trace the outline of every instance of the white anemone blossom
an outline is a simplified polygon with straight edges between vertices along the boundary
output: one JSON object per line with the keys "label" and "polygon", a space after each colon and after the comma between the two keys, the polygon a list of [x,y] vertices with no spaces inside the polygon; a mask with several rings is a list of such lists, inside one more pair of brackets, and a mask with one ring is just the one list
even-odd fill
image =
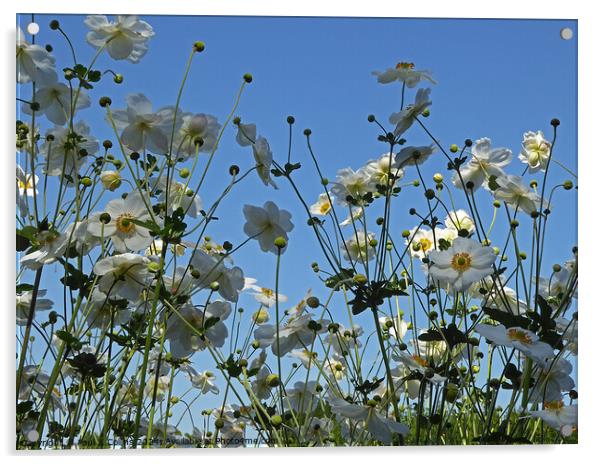
{"label": "white anemone blossom", "polygon": [[[45,160],[42,164],[43,172],[50,176],[62,176],[69,175],[74,181],[81,168],[85,164],[87,157],[95,154],[99,148],[98,140],[94,136],[90,135],[90,127],[83,121],[79,121],[73,125],[73,132],[67,127],[56,126],[47,132],[47,136],[45,141],[40,148]],[[73,182],[65,178],[64,181],[67,185],[73,185]]]}
{"label": "white anemone blossom", "polygon": [[218,300],[199,308],[189,304],[183,305],[171,314],[167,323],[166,337],[170,342],[170,351],[175,358],[184,358],[196,351],[204,350],[207,346],[222,347],[228,335],[228,330],[224,322],[232,312],[230,303]]}
{"label": "white anemone blossom", "polygon": [[95,274],[100,276],[98,284],[99,290],[110,297],[117,298],[122,298],[132,301],[137,301],[140,297],[142,291],[150,280],[151,275],[147,267],[150,262],[148,258],[132,253],[125,253],[104,258],[98,261],[93,268]]}
{"label": "white anemone blossom", "polygon": [[[52,81],[37,88],[32,100],[39,104],[39,109],[35,113],[45,115],[49,121],[59,126],[63,125],[73,117],[74,117],[77,110],[86,108],[90,106],[90,99],[85,90],[81,89],[75,101],[76,96],[72,89],[68,86],[62,83],[56,81]],[[23,113],[28,114],[33,114],[29,104],[23,104],[22,109]],[[75,102],[75,107],[73,108],[72,98]]]}
{"label": "white anemone blossom", "polygon": [[98,328],[107,329],[116,327],[129,321],[132,314],[127,308],[124,308],[117,304],[115,298],[111,298],[96,288],[95,288],[90,297],[85,311],[86,317],[86,324],[91,328]]}
{"label": "white anemone blossom", "polygon": [[438,250],[431,252],[429,258],[432,263],[428,271],[432,279],[444,285],[450,285],[453,290],[458,291],[462,291],[466,290],[475,282],[485,278],[493,273],[492,265],[495,262],[496,256],[492,248],[483,246],[479,243],[470,239],[459,237],[455,239],[450,248],[443,250]]}
{"label": "white anemone blossom", "polygon": [[270,185],[277,189],[275,182],[271,179],[270,172],[273,156],[273,155],[267,140],[260,135],[252,146],[257,171],[260,178],[264,185]]}
{"label": "white anemone blossom", "polygon": [[398,152],[395,159],[397,164],[401,167],[405,167],[409,165],[422,165],[431,155],[437,151],[437,147],[434,143],[426,146],[411,146],[405,147]]}
{"label": "white anemone blossom", "polygon": [[543,208],[550,208],[548,203],[544,198],[543,203],[540,196],[523,183],[521,176],[510,175],[506,175],[495,179],[495,181],[498,186],[494,192],[494,196],[497,200],[501,200],[523,212],[530,214],[539,210],[540,206],[543,205]]}
{"label": "white anemone blossom", "polygon": [[317,335],[326,332],[329,321],[325,320],[312,321],[312,315],[307,313],[300,316],[294,316],[289,318],[286,323],[280,326],[277,333],[275,325],[269,324],[265,324],[260,326],[254,331],[254,335],[261,348],[271,347],[273,354],[283,356],[287,354],[296,348],[303,348],[311,345]]}
{"label": "white anemone blossom", "polygon": [[423,113],[432,103],[430,96],[431,89],[419,89],[416,94],[414,103],[408,106],[400,112],[394,113],[389,117],[389,122],[396,125],[394,132],[395,136],[398,136],[406,132],[412,125],[415,119]]}
{"label": "white anemone blossom", "polygon": [[181,369],[184,372],[188,374],[192,387],[199,390],[204,394],[208,393],[219,394],[219,388],[214,384],[216,377],[211,371],[204,370],[206,371],[199,372],[193,367],[189,364],[184,364]]}
{"label": "white anemone blossom", "polygon": [[332,201],[328,193],[324,192],[319,195],[318,200],[314,204],[310,206],[310,214],[317,216],[325,216],[331,211],[332,207],[331,203]]}
{"label": "white anemone blossom", "polygon": [[202,210],[203,206],[201,198],[190,188],[185,184],[172,179],[169,183],[168,188],[168,180],[167,176],[160,176],[155,183],[155,189],[161,192],[158,199],[163,202],[167,201],[167,212],[170,214],[181,207],[186,214],[193,218],[197,218]]}
{"label": "white anemone blossom", "polygon": [[371,232],[366,233],[361,230],[357,230],[353,236],[347,239],[344,243],[340,245],[341,250],[343,251],[344,257],[347,261],[354,262],[360,260],[364,262],[371,260],[376,254],[375,247],[371,246],[370,242],[375,239],[375,234]]}
{"label": "white anemone blossom", "polygon": [[89,222],[88,231],[96,237],[111,238],[116,250],[120,252],[131,251],[139,251],[145,249],[152,243],[153,239],[149,232],[149,229],[143,226],[135,224],[134,221],[139,221],[144,222],[151,219],[148,209],[149,202],[144,200],[139,192],[132,192],[125,199],[119,198],[111,200],[105,207],[105,213],[109,214],[111,220],[106,224],[100,221],[100,215],[94,217],[95,221]]}
{"label": "white anemone blossom", "polygon": [[194,252],[190,262],[193,268],[199,272],[200,276],[193,283],[201,288],[209,287],[213,282],[217,282],[219,285],[218,293],[225,299],[232,302],[238,301],[239,294],[243,289],[245,281],[243,271],[240,267],[227,268],[224,263],[224,257],[217,255],[213,256],[199,250]]}
{"label": "white anemone blossom", "polygon": [[257,136],[257,129],[255,124],[245,124],[239,123],[237,126],[238,130],[237,131],[236,140],[239,145],[243,147],[251,145],[255,143]]}
{"label": "white anemone blossom", "polygon": [[437,249],[438,241],[441,237],[442,228],[436,228],[433,230],[429,230],[416,227],[410,230],[410,234],[406,240],[406,244],[408,245],[411,256],[415,258],[422,259],[426,257],[432,251]]}
{"label": "white anemone blossom", "polygon": [[471,182],[474,184],[473,191],[483,185],[487,188],[489,176],[501,177],[505,175],[503,168],[511,162],[512,156],[511,150],[504,148],[492,148],[490,138],[483,138],[476,140],[472,147],[472,157],[465,165],[460,168],[461,178],[456,171],[452,179],[455,186],[459,188],[463,188],[463,183]]}
{"label": "white anemone blossom", "polygon": [[[29,211],[28,198],[34,196],[34,192],[37,195],[38,175],[26,174],[24,170],[18,164],[16,167],[16,196],[17,204],[21,216],[25,217]],[[34,190],[34,184],[36,188]]]}
{"label": "white anemone blossom", "polygon": [[211,115],[201,113],[197,114],[185,113],[182,117],[182,123],[173,146],[178,147],[177,158],[188,159],[197,153],[197,141],[199,137],[203,141],[198,148],[198,152],[211,152],[215,147],[221,126],[218,122],[217,118]]}
{"label": "white anemone blossom", "polygon": [[[28,290],[16,294],[16,323],[20,326],[26,326],[31,307],[33,296],[33,290]],[[48,291],[44,289],[40,289],[37,294],[32,321],[35,316],[35,312],[40,311],[46,311],[51,309],[53,305],[53,301],[44,297]]]}
{"label": "white anemone blossom", "polygon": [[115,110],[112,115],[117,127],[121,132],[121,140],[130,150],[139,151],[146,149],[156,153],[163,154],[168,152],[171,132],[175,117],[177,129],[181,123],[181,112],[175,113],[174,107],[164,107],[153,113],[152,104],[145,95],[139,93],[127,95],[126,100],[126,110]]}
{"label": "white anemone blossom", "polygon": [[446,217],[444,222],[447,228],[453,228],[458,231],[463,229],[470,233],[475,231],[475,224],[473,220],[465,210],[459,209],[457,210],[452,210]]}
{"label": "white anemone blossom", "polygon": [[529,401],[533,403],[549,402],[562,400],[563,396],[563,392],[568,392],[575,388],[575,383],[570,375],[573,368],[572,364],[566,359],[560,357],[556,359],[550,358],[538,363],[533,371],[532,377],[537,380],[529,396]]}
{"label": "white anemone blossom", "polygon": [[38,84],[44,84],[56,81],[55,58],[42,46],[35,44],[31,44],[25,40],[25,36],[21,28],[17,28],[16,43],[16,81],[22,84],[32,81]]}
{"label": "white anemone blossom", "polygon": [[20,264],[25,267],[34,270],[38,269],[43,266],[55,262],[58,258],[64,254],[66,247],[66,242],[64,239],[64,235],[55,229],[50,229],[38,233],[36,237],[36,244],[35,249],[31,251],[20,259]]}
{"label": "white anemone blossom", "polygon": [[376,76],[379,83],[386,84],[397,81],[402,83],[409,88],[413,88],[422,81],[427,81],[433,84],[438,83],[431,77],[431,71],[425,70],[416,70],[414,63],[408,62],[400,62],[396,64],[395,68],[388,68],[383,72],[375,71],[371,73]]}
{"label": "white anemone blossom", "polygon": [[529,131],[523,134],[522,148],[519,156],[519,160],[528,165],[530,174],[540,171],[544,171],[547,167],[551,153],[552,145],[548,140],[546,140],[542,131],[533,132]]}
{"label": "white anemone blossom", "polygon": [[338,170],[331,192],[339,204],[344,205],[348,205],[347,197],[350,196],[362,204],[362,197],[374,189],[374,185],[370,175],[365,167],[361,168],[356,171],[349,167]]}
{"label": "white anemone blossom", "polygon": [[375,406],[353,404],[349,403],[343,399],[331,396],[327,400],[335,414],[355,420],[362,420],[369,433],[376,439],[386,444],[390,444],[392,440],[392,435],[396,434],[407,435],[410,430],[408,426],[387,418],[378,413]]}
{"label": "white anemone blossom", "polygon": [[110,56],[116,60],[122,60],[126,59],[133,63],[137,63],[146,53],[148,49],[147,41],[154,36],[153,28],[146,22],[133,15],[128,15],[124,16],[120,15],[116,16],[114,21],[109,21],[105,15],[90,15],[83,21],[90,30],[86,36],[87,42],[92,46],[98,49],[104,47]]}
{"label": "white anemone blossom", "polygon": [[245,280],[245,290],[252,290],[252,294],[256,301],[260,303],[264,306],[268,308],[272,307],[276,302],[281,303],[288,301],[288,297],[282,294],[278,294],[272,289],[260,286],[256,284],[256,279],[250,278]]}
{"label": "white anemone blossom", "polygon": [[554,352],[553,348],[548,344],[539,340],[538,336],[531,331],[518,327],[513,327],[507,328],[502,325],[495,326],[482,324],[477,324],[474,329],[484,337],[489,340],[495,345],[515,348],[527,356],[538,361],[543,361],[547,358],[553,356]]}
{"label": "white anemone blossom", "polygon": [[[258,241],[262,251],[277,254],[278,250],[274,242],[277,237],[283,237],[288,241],[288,234],[294,227],[291,221],[291,215],[288,211],[279,209],[277,205],[271,201],[266,201],[262,207],[249,205],[244,205],[243,211],[246,221],[244,227],[244,231],[249,237]],[[282,253],[286,247],[281,250]]]}
{"label": "white anemone blossom", "polygon": [[392,153],[383,153],[378,159],[369,161],[364,168],[366,173],[369,177],[372,184],[394,187],[403,176],[404,172],[401,168],[396,156]]}
{"label": "white anemone blossom", "polygon": [[559,431],[564,436],[570,436],[576,429],[578,421],[578,407],[576,404],[568,405],[564,405],[563,401],[545,402],[543,410],[529,412],[529,416],[541,419],[546,424],[552,428]]}

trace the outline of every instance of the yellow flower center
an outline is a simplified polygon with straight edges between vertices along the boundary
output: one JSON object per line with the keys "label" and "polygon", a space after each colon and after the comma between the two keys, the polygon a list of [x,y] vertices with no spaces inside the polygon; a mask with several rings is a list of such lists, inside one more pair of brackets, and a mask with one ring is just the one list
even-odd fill
{"label": "yellow flower center", "polygon": [[398,62],[396,65],[396,69],[414,69],[415,66],[414,63],[410,62]]}
{"label": "yellow flower center", "polygon": [[463,272],[471,267],[472,259],[469,254],[465,252],[457,253],[452,257],[451,266],[455,271],[459,272]]}
{"label": "yellow flower center", "polygon": [[268,298],[272,298],[275,296],[275,292],[273,290],[266,288],[261,288],[261,294]]}
{"label": "yellow flower center", "polygon": [[32,178],[29,176],[24,180],[26,181],[18,180],[18,184],[19,188],[25,191],[29,190],[33,188]]}
{"label": "yellow flower center", "polygon": [[327,214],[330,210],[330,204],[329,202],[325,202],[321,204],[319,209],[322,214]]}
{"label": "yellow flower center", "polygon": [[116,226],[119,232],[129,234],[135,229],[135,225],[131,220],[135,217],[129,213],[124,213],[119,216],[116,220]]}
{"label": "yellow flower center", "polygon": [[530,335],[526,332],[519,329],[512,328],[507,331],[507,336],[512,340],[517,341],[521,343],[529,345],[533,343],[533,341]]}
{"label": "yellow flower center", "polygon": [[426,238],[420,238],[418,242],[422,251],[425,252],[429,250],[432,246],[432,241]]}
{"label": "yellow flower center", "polygon": [[413,355],[412,358],[415,362],[424,367],[428,367],[429,365],[428,361],[425,359],[417,355]]}
{"label": "yellow flower center", "polygon": [[548,410],[552,410],[556,411],[561,410],[564,406],[563,400],[559,400],[557,401],[544,402],[544,409]]}

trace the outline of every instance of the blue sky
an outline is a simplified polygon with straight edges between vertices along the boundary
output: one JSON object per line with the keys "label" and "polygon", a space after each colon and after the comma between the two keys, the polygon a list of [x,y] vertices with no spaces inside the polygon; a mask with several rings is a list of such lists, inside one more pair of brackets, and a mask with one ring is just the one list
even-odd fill
{"label": "blue sky", "polygon": [[[96,104],[101,95],[110,95],[114,108],[123,108],[126,94],[140,91],[148,96],[156,107],[174,104],[191,43],[203,39],[207,50],[195,58],[181,105],[184,111],[212,113],[223,123],[231,108],[243,73],[251,72],[255,80],[245,91],[237,113],[244,121],[257,123],[259,133],[268,138],[276,160],[285,163],[288,143],[287,115],[295,115],[292,159],[303,164],[297,180],[308,202],[312,204],[322,189],[310,163],[302,132],[307,126],[313,130],[312,143],[325,175],[333,179],[338,169],[348,166],[356,168],[385,151],[375,126],[368,123],[365,117],[372,112],[384,123],[391,112],[399,110],[399,85],[379,85],[371,72],[394,66],[397,61],[413,61],[418,69],[430,69],[438,84],[432,87],[433,106],[426,124],[444,147],[470,138],[491,137],[494,146],[510,147],[516,157],[508,171],[519,175],[524,167],[518,160],[523,131],[542,129],[551,138],[550,118],[558,117],[561,123],[554,157],[576,172],[577,162],[577,21],[551,20],[489,20],[222,17],[150,16],[144,18],[156,30],[147,54],[138,65],[114,61],[104,54],[96,68],[110,68],[125,75],[125,82],[119,87],[106,77],[92,92],[93,107],[79,113],[100,140],[113,137]],[[218,241],[229,240],[235,244],[244,239],[242,203],[261,204],[268,199],[291,211],[296,226],[283,261],[282,291],[294,303],[309,288],[321,288],[308,264],[320,257],[307,251],[317,249],[301,209],[287,184],[280,179],[278,191],[263,186],[255,176],[245,181],[217,213],[221,220],[208,233]],[[576,191],[555,194],[544,266],[567,260],[577,239]],[[47,27],[50,20],[57,18],[77,48],[78,60],[86,65],[95,52],[85,41],[86,28],[80,15],[36,15],[36,21],[42,26],[36,43],[52,43],[59,68],[71,64],[70,54],[61,36]],[[243,168],[252,166],[251,148],[241,148],[234,142],[234,128],[227,129],[202,200],[210,205],[226,183],[228,166],[234,162]],[[270,254],[257,258],[258,248],[254,243],[244,248],[235,259],[248,276],[256,277],[264,286],[272,286],[274,259]],[[424,204],[418,189],[408,188],[394,205],[394,224],[398,231],[415,226],[407,212],[410,207]],[[439,171],[447,175],[443,156],[439,152],[424,165],[423,174],[427,179]],[[431,142],[417,124],[406,135],[409,144],[420,146]],[[550,186],[571,178],[561,169],[553,165]],[[570,26],[576,34],[571,41],[561,40],[559,30]],[[409,169],[405,180],[415,180],[417,174]],[[24,27],[31,18],[23,16],[20,21]]]}

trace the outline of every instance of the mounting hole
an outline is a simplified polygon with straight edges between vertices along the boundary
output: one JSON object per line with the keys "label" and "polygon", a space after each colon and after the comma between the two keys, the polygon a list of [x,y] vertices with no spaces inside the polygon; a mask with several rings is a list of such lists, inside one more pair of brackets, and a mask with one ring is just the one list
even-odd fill
{"label": "mounting hole", "polygon": [[560,37],[564,40],[569,40],[573,38],[573,31],[571,28],[565,27],[560,30]]}
{"label": "mounting hole", "polygon": [[26,28],[27,32],[32,35],[36,35],[39,32],[40,28],[38,24],[34,22],[32,22],[28,24]]}

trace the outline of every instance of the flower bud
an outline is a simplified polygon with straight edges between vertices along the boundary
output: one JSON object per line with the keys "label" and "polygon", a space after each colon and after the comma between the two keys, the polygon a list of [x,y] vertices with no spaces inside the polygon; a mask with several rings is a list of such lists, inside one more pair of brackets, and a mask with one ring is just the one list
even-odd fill
{"label": "flower bud", "polygon": [[100,214],[99,218],[100,222],[104,224],[108,224],[111,220],[111,217],[109,213],[104,212]]}
{"label": "flower bud", "polygon": [[205,43],[201,41],[198,41],[193,44],[194,51],[198,53],[204,51],[205,47]]}
{"label": "flower bud", "polygon": [[295,118],[294,117],[289,115],[287,118],[287,123],[290,125],[294,124],[295,120]]}
{"label": "flower bud", "polygon": [[116,74],[113,79],[116,84],[121,84],[123,82],[124,78],[122,74]]}
{"label": "flower bud", "polygon": [[247,83],[251,83],[253,79],[252,75],[249,73],[245,73],[243,76],[244,81]]}
{"label": "flower bud", "polygon": [[190,173],[189,169],[187,168],[182,168],[179,172],[180,177],[184,179],[188,177],[189,177]]}
{"label": "flower bud", "polygon": [[443,175],[440,173],[435,173],[433,177],[434,182],[435,182],[438,184],[442,183],[444,179]]}
{"label": "flower bud", "polygon": [[450,146],[450,150],[452,153],[456,153],[459,149],[458,145],[457,144],[453,144]]}
{"label": "flower bud", "polygon": [[113,171],[103,171],[100,176],[100,178],[104,188],[111,191],[114,191],[121,186],[122,181],[119,172]]}
{"label": "flower bud", "polygon": [[275,415],[270,418],[270,422],[274,427],[278,427],[281,426],[282,422],[282,417],[279,415]]}
{"label": "flower bud", "polygon": [[354,282],[361,285],[367,282],[367,278],[365,275],[361,274],[355,274],[353,278]]}
{"label": "flower bud", "polygon": [[210,289],[214,292],[219,290],[220,286],[219,282],[215,281],[214,281],[210,283]]}
{"label": "flower bud", "polygon": [[554,273],[560,272],[562,268],[559,264],[555,264],[554,263],[553,268]]}
{"label": "flower bud", "polygon": [[571,190],[573,187],[573,182],[570,180],[568,180],[563,183],[563,188],[566,190]]}
{"label": "flower bud", "polygon": [[281,249],[287,246],[287,242],[285,238],[281,236],[279,236],[274,240],[274,244],[277,248]]}
{"label": "flower bud", "polygon": [[99,105],[102,107],[106,107],[111,105],[112,104],[112,100],[107,96],[104,96],[99,99]]}
{"label": "flower bud", "polygon": [[313,309],[318,308],[320,304],[320,302],[318,298],[314,296],[310,296],[306,301],[307,306],[308,306]]}
{"label": "flower bud", "polygon": [[277,374],[271,374],[266,377],[266,382],[270,387],[274,388],[280,385],[280,380]]}
{"label": "flower bud", "polygon": [[49,24],[49,26],[51,30],[55,30],[59,29],[60,25],[59,21],[57,20],[52,20]]}
{"label": "flower bud", "polygon": [[269,315],[268,311],[264,308],[262,308],[254,313],[252,317],[254,321],[258,324],[263,324],[269,321]]}
{"label": "flower bud", "polygon": [[88,177],[83,177],[80,181],[81,185],[85,187],[90,187],[92,184],[92,180]]}
{"label": "flower bud", "polygon": [[235,165],[231,165],[229,169],[229,173],[231,176],[235,176],[239,174],[240,170],[239,166]]}

